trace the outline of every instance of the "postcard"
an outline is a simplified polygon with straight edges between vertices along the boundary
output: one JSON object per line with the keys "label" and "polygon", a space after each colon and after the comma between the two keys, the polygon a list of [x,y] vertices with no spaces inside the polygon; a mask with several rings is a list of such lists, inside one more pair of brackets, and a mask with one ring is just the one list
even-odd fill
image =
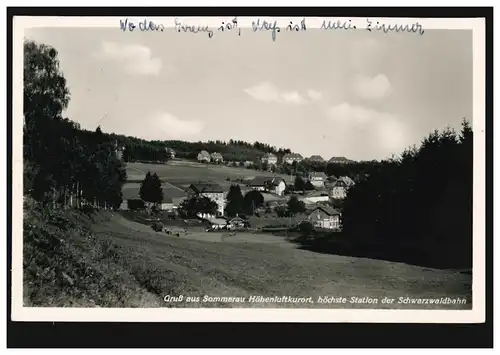
{"label": "postcard", "polygon": [[485,19],[470,18],[180,17],[14,17],[13,70],[12,319],[16,321],[263,322],[373,322],[482,323],[485,317]]}

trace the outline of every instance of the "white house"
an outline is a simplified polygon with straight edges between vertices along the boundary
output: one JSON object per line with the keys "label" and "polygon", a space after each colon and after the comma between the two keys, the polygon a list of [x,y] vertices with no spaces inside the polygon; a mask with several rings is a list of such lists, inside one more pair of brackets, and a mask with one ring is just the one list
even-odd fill
{"label": "white house", "polygon": [[347,195],[347,191],[349,187],[344,180],[338,179],[333,185],[330,191],[330,194],[331,198],[336,199],[344,199]]}
{"label": "white house", "polygon": [[283,196],[286,188],[286,184],[284,179],[280,178],[272,178],[269,183],[269,188],[268,186],[269,191],[279,196]]}
{"label": "white house", "polygon": [[329,206],[318,206],[308,213],[307,219],[314,227],[319,228],[332,229],[332,230],[340,228],[340,212],[334,209]]}
{"label": "white house", "polygon": [[277,164],[278,160],[277,156],[272,153],[266,153],[261,159],[262,163],[266,163],[269,165],[275,165]]}
{"label": "white house", "polygon": [[217,152],[214,152],[210,154],[211,161],[217,163],[222,163],[224,160],[222,154]]}
{"label": "white house", "polygon": [[203,150],[198,154],[197,159],[200,162],[210,162],[211,158],[210,154],[205,150]]}
{"label": "white house", "polygon": [[290,154],[285,154],[283,157],[283,163],[291,165],[295,162],[297,162],[297,163],[303,160],[303,156],[297,153],[288,153]]}
{"label": "white house", "polygon": [[248,185],[251,189],[263,192],[269,192],[281,196],[283,195],[286,188],[286,184],[284,179],[275,177],[274,178],[268,177],[255,177]]}
{"label": "white house", "polygon": [[224,218],[208,218],[210,219],[206,219],[211,223],[211,228],[216,230],[217,229],[222,229],[227,227],[228,225],[228,221]]}
{"label": "white house", "polygon": [[321,188],[324,187],[325,182],[327,179],[327,175],[323,172],[311,172],[309,175],[309,180],[313,186],[317,188]]}
{"label": "white house", "polygon": [[213,183],[201,183],[197,184],[191,184],[188,189],[188,193],[190,193],[190,195],[194,195],[206,197],[215,202],[218,206],[217,211],[217,216],[223,216],[225,208],[226,201],[225,203],[224,191],[220,185]]}

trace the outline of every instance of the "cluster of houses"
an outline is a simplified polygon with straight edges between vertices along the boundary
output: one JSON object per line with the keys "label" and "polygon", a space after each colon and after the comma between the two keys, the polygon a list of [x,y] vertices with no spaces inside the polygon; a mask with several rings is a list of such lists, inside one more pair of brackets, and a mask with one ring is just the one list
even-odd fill
{"label": "cluster of houses", "polygon": [[222,154],[217,152],[210,153],[205,150],[203,150],[198,154],[197,159],[198,161],[207,163],[211,162],[218,163],[223,163],[224,161]]}
{"label": "cluster of houses", "polygon": [[[330,160],[326,161],[319,155],[313,155],[308,158],[304,158],[301,154],[295,153],[289,153],[282,156],[281,163],[291,165],[295,163],[298,163],[304,160],[317,163],[326,163],[347,164],[353,162],[345,157],[332,157]],[[210,153],[205,150],[203,150],[198,153],[197,158],[198,161],[208,163],[208,162],[219,163],[223,163],[224,161],[222,154],[217,152]],[[261,162],[270,166],[274,165],[274,166],[278,165],[279,161],[278,156],[272,153],[266,153],[260,158]],[[254,161],[246,161],[242,163],[243,166],[248,167],[254,165]]]}
{"label": "cluster of houses", "polygon": [[[291,165],[294,163],[298,163],[304,160],[311,162],[320,163],[326,163],[347,164],[353,162],[345,157],[333,157],[326,161],[319,155],[313,155],[310,157],[304,159],[302,155],[297,153],[290,153],[283,155],[282,160],[281,160],[283,164],[287,164]],[[270,165],[278,165],[278,158],[275,154],[271,153],[267,153],[261,158],[261,162]]]}
{"label": "cluster of houses", "polygon": [[[299,225],[304,222],[308,222],[316,228],[335,230],[340,229],[341,225],[340,212],[327,205],[317,205],[307,211],[307,213],[302,218],[294,220],[298,226]],[[234,230],[249,227],[250,223],[238,216],[231,219],[228,219],[220,217],[210,219],[211,226],[210,230],[219,230],[223,229]]]}
{"label": "cluster of houses", "polygon": [[[346,176],[338,178],[331,184],[327,186],[327,175],[321,172],[312,172],[307,178],[316,189],[309,192],[303,195],[298,198],[308,205],[327,202],[331,199],[344,199],[349,188],[355,184],[353,180]],[[192,184],[187,188],[185,196],[173,198],[168,196],[168,193],[164,192],[164,197],[162,201],[158,206],[161,210],[174,211],[185,198],[190,198],[194,196],[203,196],[208,198],[217,204],[217,216],[224,216],[226,192],[218,183],[201,183]],[[246,182],[246,186],[251,189],[279,197],[283,197],[287,187],[287,183],[284,178],[278,177],[255,177]],[[123,202],[120,209],[127,210],[131,207],[131,200],[140,200],[139,193],[139,188],[135,189],[125,189],[123,193]],[[204,218],[208,216],[200,216]]]}

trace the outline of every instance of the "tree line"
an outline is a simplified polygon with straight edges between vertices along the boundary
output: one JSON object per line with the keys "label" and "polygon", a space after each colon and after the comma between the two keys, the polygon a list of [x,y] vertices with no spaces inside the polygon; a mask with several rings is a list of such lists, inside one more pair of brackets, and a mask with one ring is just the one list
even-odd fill
{"label": "tree line", "polygon": [[122,202],[122,186],[126,179],[126,173],[123,162],[116,156],[114,143],[98,129],[94,132],[81,129],[78,124],[61,115],[69,103],[70,95],[65,78],[59,67],[58,53],[53,47],[25,39],[24,46],[24,117],[23,140],[24,174],[24,192],[40,202],[63,206],[81,207],[85,205],[117,208]]}
{"label": "tree line", "polygon": [[350,188],[345,200],[342,220],[344,233],[360,245],[370,246],[373,250],[382,251],[388,256],[439,266],[456,267],[472,267],[472,208],[473,186],[473,133],[470,124],[464,120],[460,134],[451,129],[433,132],[417,147],[413,147],[403,152],[400,157],[384,161],[370,172],[370,177]]}

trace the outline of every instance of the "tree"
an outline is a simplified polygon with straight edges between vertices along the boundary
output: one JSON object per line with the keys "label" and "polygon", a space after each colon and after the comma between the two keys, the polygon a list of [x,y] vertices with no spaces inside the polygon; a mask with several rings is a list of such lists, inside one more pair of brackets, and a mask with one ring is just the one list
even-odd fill
{"label": "tree", "polygon": [[24,159],[37,175],[30,177],[33,183],[30,194],[39,201],[51,202],[54,208],[58,205],[81,207],[85,204],[106,208],[119,206],[122,199],[121,190],[126,178],[124,166],[115,156],[113,146],[99,128],[96,132],[82,130],[78,124],[62,117],[62,113],[69,103],[70,95],[66,84],[66,80],[60,70],[56,50],[52,47],[27,40],[24,45]]}
{"label": "tree", "polygon": [[424,139],[419,147],[410,147],[398,157],[380,162],[367,179],[350,188],[349,193],[344,202],[343,221],[344,232],[359,243],[376,243],[383,246],[385,255],[396,257],[400,260],[437,267],[471,267],[472,233],[472,185],[473,163],[472,132],[468,123],[464,122],[459,136],[451,129],[433,132]]}
{"label": "tree", "polygon": [[150,172],[148,170],[145,177],[141,183],[139,194],[141,198],[143,201],[147,201],[149,196],[151,195],[151,185],[152,176]]}
{"label": "tree", "polygon": [[204,214],[208,214],[215,215],[217,211],[218,207],[217,203],[208,198],[204,196],[195,196],[183,201],[179,207],[179,211],[181,215],[187,218],[195,218],[199,213]]}
{"label": "tree", "polygon": [[229,217],[233,217],[244,211],[244,201],[240,186],[236,184],[232,184],[230,188],[226,200],[227,200],[227,204],[225,208],[226,213]]}
{"label": "tree", "polygon": [[163,194],[162,185],[161,181],[156,173],[150,174],[152,173],[148,172],[145,177],[141,184],[140,190],[139,192],[141,199],[147,202],[152,203],[155,205],[159,204],[163,199]]}
{"label": "tree", "polygon": [[301,176],[296,175],[294,182],[294,187],[295,191],[304,191],[305,189],[305,182]]}
{"label": "tree", "polygon": [[285,206],[277,206],[275,209],[275,211],[277,215],[279,218],[288,217],[289,215],[289,213]]}
{"label": "tree", "polygon": [[314,185],[311,185],[313,184],[309,181],[306,181],[304,184],[304,190],[306,191],[310,191],[315,189]]}
{"label": "tree", "polygon": [[298,200],[297,196],[293,195],[292,195],[289,200],[287,204],[287,208],[289,213],[293,215],[305,212],[305,206],[304,202]]}
{"label": "tree", "polygon": [[301,223],[300,223],[298,227],[303,237],[308,237],[312,234],[314,230],[314,227],[311,222],[305,221]]}
{"label": "tree", "polygon": [[264,198],[261,192],[254,190],[250,190],[245,194],[244,199],[243,205],[244,207],[244,211],[248,214],[249,214],[253,215],[255,210],[260,207],[264,204]]}

